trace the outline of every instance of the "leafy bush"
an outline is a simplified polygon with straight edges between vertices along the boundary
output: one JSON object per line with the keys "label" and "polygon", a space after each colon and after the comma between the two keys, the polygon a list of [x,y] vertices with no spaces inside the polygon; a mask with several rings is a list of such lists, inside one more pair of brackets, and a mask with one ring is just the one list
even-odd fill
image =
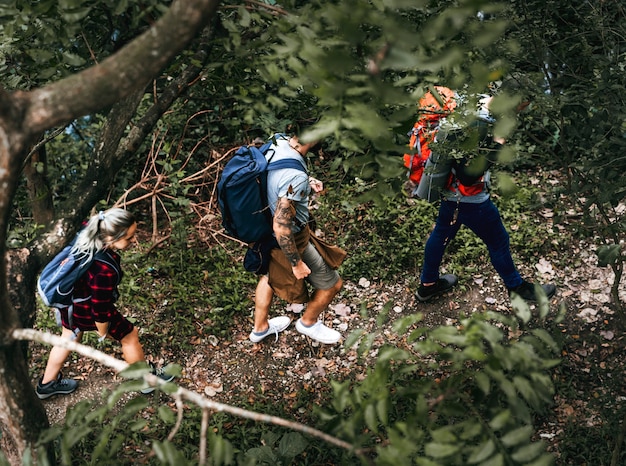
{"label": "leafy bush", "polygon": [[[558,363],[559,347],[547,331],[542,329],[519,329],[516,318],[493,313],[471,315],[461,320],[458,327],[443,326],[433,329],[415,327],[421,316],[406,317],[395,324],[395,331],[406,336],[407,348],[388,346],[381,351],[375,366],[365,380],[359,383],[333,383],[334,393],[332,403],[319,411],[329,430],[361,447],[361,454],[376,456],[375,465],[413,465],[523,464],[546,465],[553,463],[542,442],[535,442],[533,423],[535,415],[544,411],[552,401],[554,388],[548,371]],[[350,343],[358,344],[354,336]]]}

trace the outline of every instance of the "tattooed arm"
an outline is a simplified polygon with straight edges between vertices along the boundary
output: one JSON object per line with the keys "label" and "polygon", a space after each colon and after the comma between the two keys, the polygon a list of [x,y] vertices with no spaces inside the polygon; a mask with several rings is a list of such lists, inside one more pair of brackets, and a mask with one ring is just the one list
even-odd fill
{"label": "tattooed arm", "polygon": [[306,278],[310,273],[310,268],[302,261],[297,249],[293,231],[295,225],[296,213],[295,208],[291,200],[282,197],[278,199],[276,210],[273,219],[273,229],[279,245],[281,249],[291,264],[294,275],[297,279]]}

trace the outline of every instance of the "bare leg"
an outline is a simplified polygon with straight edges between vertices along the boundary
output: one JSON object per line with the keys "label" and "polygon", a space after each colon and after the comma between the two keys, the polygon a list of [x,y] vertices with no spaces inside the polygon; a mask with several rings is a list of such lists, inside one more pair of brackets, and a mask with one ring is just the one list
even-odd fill
{"label": "bare leg", "polygon": [[324,311],[344,285],[341,277],[333,287],[325,290],[315,290],[310,301],[307,305],[306,309],[301,318],[302,323],[307,326],[310,326],[316,323],[320,314]]}
{"label": "bare leg", "polygon": [[273,291],[269,284],[268,277],[264,275],[260,278],[256,288],[255,295],[254,329],[254,332],[260,333],[266,331],[269,326],[268,317],[271,304],[273,297]]}
{"label": "bare leg", "polygon": [[132,364],[139,361],[145,361],[145,357],[144,352],[142,346],[139,341],[138,333],[138,329],[135,327],[132,332],[123,337],[120,341],[122,347],[122,351],[124,359],[128,364]]}
{"label": "bare leg", "polygon": [[[61,370],[71,351],[61,347],[54,346],[51,350],[41,383],[45,384],[56,380]],[[72,330],[63,327],[61,337],[70,340],[75,337]],[[76,335],[76,341],[80,342],[82,338],[82,332]]]}

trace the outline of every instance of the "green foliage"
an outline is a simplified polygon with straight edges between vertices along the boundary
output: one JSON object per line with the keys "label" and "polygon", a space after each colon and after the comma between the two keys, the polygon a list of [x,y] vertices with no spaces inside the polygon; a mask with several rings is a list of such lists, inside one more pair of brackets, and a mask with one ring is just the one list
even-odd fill
{"label": "green foliage", "polygon": [[155,17],[160,15],[159,10],[170,2],[155,0],[138,2],[106,0],[102,1],[86,0],[59,1],[49,0],[34,2],[19,0],[8,0],[0,4],[0,71],[1,81],[4,88],[27,90],[67,76],[104,59],[147,27]]}
{"label": "green foliage", "polygon": [[[52,441],[58,448],[59,464],[65,465],[86,464],[124,464],[125,449],[132,448],[138,455],[145,450],[145,442],[151,444],[156,456],[161,460],[161,464],[193,464],[172,447],[171,442],[155,440],[164,437],[164,432],[172,428],[175,422],[175,416],[171,409],[164,405],[157,407],[148,397],[135,394],[124,402],[119,402],[125,394],[136,392],[144,382],[131,381],[120,384],[113,393],[104,393],[101,400],[82,401],[69,408],[63,424],[53,426],[42,434],[38,443],[40,454],[44,445]],[[138,377],[147,371],[147,366],[142,369],[128,372],[127,376]]]}
{"label": "green foliage", "polygon": [[[480,1],[438,2],[435,10],[429,2],[380,2],[375,4],[352,0],[333,4],[326,2],[309,2],[289,14],[274,19],[271,27],[258,33],[260,26],[269,18],[260,13],[240,10],[223,18],[223,24],[231,34],[230,39],[233,47],[241,44],[242,30],[246,31],[244,39],[256,33],[247,43],[246,56],[254,60],[255,67],[243,67],[236,72],[259,71],[259,83],[249,81],[243,101],[252,105],[244,120],[265,123],[269,118],[279,122],[282,116],[296,109],[300,116],[298,122],[316,123],[303,137],[327,141],[331,148],[347,159],[374,149],[376,170],[385,171],[388,155],[401,153],[404,140],[396,145],[396,133],[404,135],[410,126],[415,115],[415,103],[429,85],[442,82],[454,87],[468,85],[470,91],[483,90],[489,80],[498,75],[501,65],[477,51],[482,50],[502,33],[505,22],[501,19],[485,22],[478,20],[476,14],[481,9],[492,13],[501,9],[498,5]],[[359,159],[355,158],[349,165],[358,167]],[[373,189],[385,189],[381,184]]]}
{"label": "green foliage", "polygon": [[[169,177],[172,197],[164,197],[167,210],[186,217],[187,190],[180,182],[185,174],[214,161],[210,151],[296,124],[317,123],[307,137],[326,139],[335,184],[344,176],[355,179],[320,203],[320,217],[350,253],[341,274],[350,279],[368,276],[390,281],[399,274],[417,274],[424,241],[436,214],[433,206],[397,197],[402,168],[397,155],[403,153],[417,100],[429,85],[443,83],[477,93],[511,67],[525,76],[523,92],[535,97],[512,140],[517,163],[558,167],[572,175],[570,190],[588,208],[589,224],[607,246],[598,250],[604,263],[620,267],[623,215],[616,207],[624,196],[624,159],[606,155],[624,153],[623,15],[617,0],[581,6],[563,0],[511,2],[509,11],[487,1],[424,1],[365,2],[352,0],[343,2],[285,2],[283,10],[261,11],[242,6],[219,11],[227,36],[220,36],[203,79],[159,124],[157,167]],[[554,390],[547,373],[555,362],[558,346],[547,331],[531,328],[520,330],[507,317],[477,314],[464,319],[460,328],[413,328],[419,317],[408,318],[398,323],[397,332],[408,336],[407,348],[385,348],[367,379],[360,384],[334,383],[334,397],[321,415],[329,430],[376,452],[378,464],[550,464],[542,443],[533,442],[533,418],[549,404]],[[248,312],[254,277],[241,271],[239,261],[220,248],[201,249],[188,224],[173,223],[171,244],[146,256],[138,253],[125,254],[126,273],[119,305],[151,320],[138,317],[151,353],[177,336],[176,342],[189,342],[193,337],[228,334],[234,316]],[[99,61],[144,29],[166,2],[78,2],[4,2],[1,8],[0,74],[6,89],[29,89],[88,66],[93,49]],[[150,441],[159,461],[180,464],[194,461],[199,437],[196,416],[180,440],[164,441],[174,418],[168,407],[146,406],[146,399],[140,398],[116,412],[80,404],[69,410],[65,427],[56,426],[43,438],[56,441],[64,461],[85,462],[115,463],[124,445],[140,448]],[[103,121],[92,115],[49,145],[55,191],[62,197],[84,169]],[[264,448],[243,448],[252,463],[263,457],[289,462],[304,448],[302,439],[288,433],[273,433],[246,423],[236,435],[222,430],[208,437],[217,463],[227,464],[252,431],[267,442]],[[507,225],[518,224],[533,206],[542,202],[531,190],[523,188],[497,200]],[[463,229],[450,247],[448,267],[465,269],[485,253],[477,239]],[[516,252],[526,258],[552,247],[534,228],[521,228],[511,233]],[[143,163],[120,174],[112,198],[141,177]],[[363,355],[375,335],[363,335],[358,348]],[[527,309],[518,308],[517,315],[527,325],[534,321]],[[524,16],[524,22],[515,22],[503,41],[505,22]],[[166,71],[174,74],[185,56]],[[476,14],[480,8],[490,18],[482,21]],[[311,442],[306,452],[325,447]],[[501,119],[505,130],[510,131],[511,120]],[[606,228],[596,231],[598,219]]]}
{"label": "green foliage", "polygon": [[530,111],[525,112],[517,142],[523,158],[560,169],[570,177],[568,193],[574,203],[581,206],[585,214],[582,225],[587,229],[586,235],[597,236],[599,260],[611,266],[616,276],[611,294],[623,321],[626,317],[617,290],[619,286],[625,258],[623,251],[624,212],[620,205],[626,193],[626,160],[620,156],[626,146],[626,108],[623,97],[626,93],[624,79],[626,16],[621,1],[614,0],[596,4],[576,5],[560,0],[512,3],[511,18],[515,25],[525,24],[512,34],[523,50],[536,50],[534,54],[509,56],[521,93],[531,99]]}
{"label": "green foliage", "polygon": [[[176,335],[176,340],[184,343],[179,349],[184,351],[194,337],[213,335],[220,336],[229,335],[234,317],[247,314],[252,304],[249,293],[256,280],[254,275],[244,271],[239,257],[231,257],[228,251],[221,248],[209,248],[198,242],[192,226],[182,220],[173,224],[171,242],[167,248],[158,249],[147,258],[140,252],[125,251],[123,262],[125,275],[120,287],[120,305],[139,317],[139,325],[146,336],[146,343],[149,347]],[[152,316],[149,320],[142,316]]]}
{"label": "green foliage", "polygon": [[499,464],[552,464],[553,460],[542,443],[534,440],[533,418],[552,403],[554,388],[548,371],[558,363],[559,346],[545,329],[519,329],[516,319],[492,313],[476,314],[461,319],[458,327],[415,328],[416,316],[409,316],[395,323],[395,331],[407,337],[408,348],[402,349],[389,346],[381,350],[375,366],[365,380],[359,383],[334,383],[333,403],[322,410],[321,417],[335,433],[366,449],[373,448],[377,454],[376,464],[385,465],[421,464],[436,465]]}
{"label": "green foliage", "polygon": [[245,459],[253,461],[251,464],[284,464],[286,465],[293,464],[294,459],[307,448],[308,443],[300,433],[293,432],[282,435],[273,432],[269,432],[262,436],[262,447],[253,448],[247,451],[245,455]]}
{"label": "green foliage", "polygon": [[348,248],[349,255],[342,268],[342,275],[349,279],[357,281],[362,277],[379,279],[385,281],[393,281],[398,274],[416,274],[420,264],[424,245],[436,215],[433,206],[426,203],[414,202],[400,196],[382,198],[377,202],[368,201],[358,204],[344,203],[344,209],[341,215],[332,214],[340,200],[350,198],[350,189],[345,189],[323,199],[322,205],[316,215],[325,222],[324,232],[332,231],[334,225],[343,226],[342,230],[335,233],[339,239],[339,243]]}

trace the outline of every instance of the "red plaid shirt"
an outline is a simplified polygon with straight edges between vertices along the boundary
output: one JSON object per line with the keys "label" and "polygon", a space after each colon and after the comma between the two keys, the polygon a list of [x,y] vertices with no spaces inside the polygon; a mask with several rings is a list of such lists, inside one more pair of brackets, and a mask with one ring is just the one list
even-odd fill
{"label": "red plaid shirt", "polygon": [[[74,300],[91,297],[83,302],[74,302],[73,321],[73,326],[77,327],[84,331],[96,329],[95,322],[108,322],[112,323],[122,318],[115,305],[118,296],[117,283],[122,279],[112,267],[96,259],[85,274],[75,283]],[[120,256],[112,251],[108,251],[111,257],[120,266]]]}

